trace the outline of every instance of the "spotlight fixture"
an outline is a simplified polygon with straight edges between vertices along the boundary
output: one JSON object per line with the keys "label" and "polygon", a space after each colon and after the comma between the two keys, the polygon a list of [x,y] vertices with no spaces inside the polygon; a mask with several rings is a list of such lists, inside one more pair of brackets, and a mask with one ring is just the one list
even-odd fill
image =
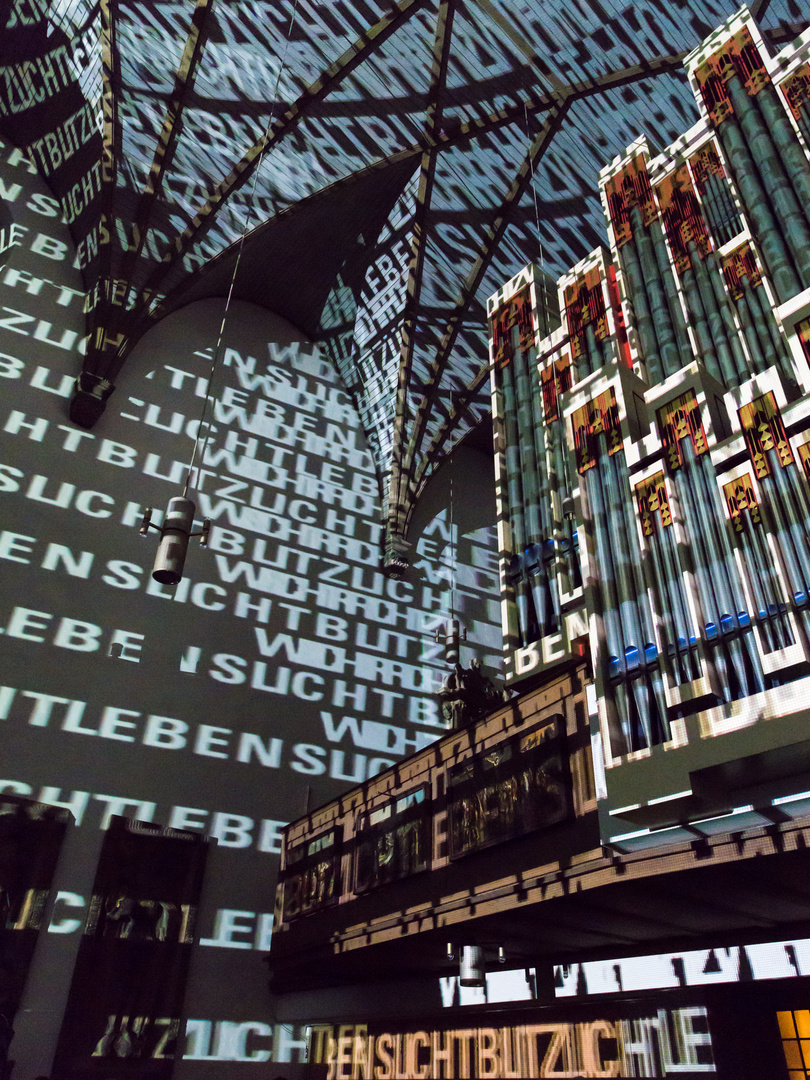
{"label": "spotlight fixture", "polygon": [[150,528],[157,530],[161,535],[152,572],[152,578],[163,584],[175,585],[181,580],[190,537],[200,536],[200,545],[206,548],[210,529],[210,521],[206,518],[199,532],[192,532],[196,507],[195,503],[184,495],[171,498],[160,526],[153,523],[151,519],[153,511],[150,507],[145,512],[140,530],[140,536],[147,536]]}
{"label": "spotlight fixture", "polygon": [[484,964],[484,949],[479,946],[467,945],[462,947],[460,959],[460,977],[459,982],[461,986],[470,987],[486,987],[486,978]]}

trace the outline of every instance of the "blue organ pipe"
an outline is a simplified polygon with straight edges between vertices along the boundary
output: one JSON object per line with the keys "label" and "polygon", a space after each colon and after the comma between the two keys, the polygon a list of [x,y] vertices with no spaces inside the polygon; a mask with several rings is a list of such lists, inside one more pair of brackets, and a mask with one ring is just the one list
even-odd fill
{"label": "blue organ pipe", "polygon": [[766,192],[781,228],[782,235],[788,246],[805,287],[810,286],[810,229],[797,201],[795,193],[783,167],[764,120],[754,102],[735,75],[728,79],[727,86],[739,125],[759,172]]}
{"label": "blue organ pipe", "polygon": [[700,359],[713,378],[719,382],[723,382],[723,375],[718,362],[711,337],[694,271],[690,267],[682,273],[681,277],[687,302],[687,306],[694,331]]}
{"label": "blue organ pipe", "polygon": [[740,323],[748,348],[750,360],[749,361],[752,372],[757,373],[763,372],[767,365],[756,330],[753,323],[748,303],[747,303],[744,288],[743,293],[736,302],[736,306]]}
{"label": "blue organ pipe", "polygon": [[638,648],[639,658],[643,657],[643,642],[636,601],[637,594],[635,590],[632,575],[632,555],[628,545],[621,504],[622,495],[616,484],[612,458],[605,454],[600,463],[600,481],[603,486],[603,490],[610,529],[609,534],[613,557],[613,567],[616,574],[617,591],[619,599],[619,612],[626,646]]}
{"label": "blue organ pipe", "polygon": [[775,578],[769,552],[763,536],[763,526],[750,525],[744,524],[743,532],[737,534],[749,571],[749,582],[754,593],[763,627],[769,627],[771,642],[774,649],[783,648],[792,643],[793,639],[783,611],[784,605],[780,596],[780,590]]}
{"label": "blue organ pipe", "polygon": [[[616,455],[612,456],[605,454],[602,459],[604,470],[602,474],[606,490],[606,502],[610,509],[610,519],[617,527],[610,533],[619,585],[620,613],[626,644],[624,662],[626,671],[632,658],[628,656],[627,645],[636,648],[639,673],[646,668],[646,645],[655,643],[645,583],[636,576],[640,566],[640,553],[636,542],[635,523],[631,519],[629,530],[626,515],[632,504],[627,497],[626,485]],[[653,713],[647,693],[646,681],[636,675],[630,683],[637,717],[647,746],[653,743]]]}
{"label": "blue organ pipe", "polygon": [[779,463],[776,449],[768,452],[770,460],[771,472],[778,494],[777,504],[781,506],[783,513],[783,521],[787,527],[801,572],[802,586],[801,591],[807,593],[810,588],[810,553],[807,546],[807,533],[805,524],[810,516],[801,488],[795,489],[791,481],[799,476],[795,466],[788,466],[788,470],[783,469]]}
{"label": "blue organ pipe", "polygon": [[677,633],[676,645],[684,654],[684,662],[687,666],[687,679],[697,678],[697,673],[691,637],[689,613],[683,589],[683,575],[678,558],[673,529],[660,527],[658,534],[660,552],[668,582],[671,601],[670,609],[674,614],[675,625]]}
{"label": "blue organ pipe", "polygon": [[738,329],[733,318],[729,294],[725,291],[722,275],[714,253],[710,252],[706,258],[706,270],[724,326],[732,357],[734,370],[733,383],[737,384],[747,378],[748,368],[748,363],[740,341]]}
{"label": "blue organ pipe", "polygon": [[[675,340],[679,355],[679,368],[687,366],[693,361],[693,356],[680,296],[669,259],[665,237],[660,218],[656,218],[650,225],[649,231],[660,276],[663,282],[669,308]],[[666,375],[674,373],[667,370]]]}
{"label": "blue organ pipe", "polygon": [[680,369],[681,360],[670,315],[670,311],[652,241],[644,226],[641,209],[637,205],[630,208],[629,217],[640,264],[655,336],[658,344],[658,352],[664,378]]}
{"label": "blue organ pipe", "polygon": [[680,491],[687,497],[683,499],[684,506],[689,508],[690,540],[697,553],[695,569],[703,616],[715,624],[717,639],[708,635],[708,626],[704,630],[718,672],[732,697],[734,680],[742,684],[744,669],[744,659],[738,642],[730,642],[730,663],[721,646],[727,616],[733,625],[737,623],[735,606],[732,601],[726,578],[726,568],[713,526],[711,503],[704,502],[704,493],[700,489],[698,473],[698,465],[689,440],[685,438],[682,442],[684,465],[676,474],[676,482]]}
{"label": "blue organ pipe", "polygon": [[[730,538],[730,532],[722,509],[710,457],[706,454],[695,460],[695,473],[703,505],[708,509],[710,524],[714,529],[722,556],[721,573],[725,572],[731,607],[732,625],[739,624],[738,616],[745,611],[743,594],[738,583],[739,599],[734,594],[734,580],[738,578],[736,564]],[[759,661],[749,642],[742,636],[730,638],[727,643],[728,650],[734,661],[739,679],[753,686],[752,693],[764,689],[764,679]]]}
{"label": "blue organ pipe", "polygon": [[717,133],[726,156],[732,169],[745,210],[780,303],[785,301],[801,290],[801,285],[774,217],[742,133],[733,116],[729,114],[717,127]]}
{"label": "blue organ pipe", "polygon": [[775,532],[779,546],[779,550],[784,560],[787,574],[789,587],[793,595],[792,599],[796,599],[798,594],[806,593],[807,587],[802,570],[797,560],[794,548],[794,542],[790,529],[790,519],[786,515],[777,491],[772,501],[772,513],[775,523]]}
{"label": "blue organ pipe", "polygon": [[628,560],[630,590],[628,595],[633,598],[637,611],[643,640],[639,642],[639,646],[655,643],[652,618],[650,613],[647,589],[641,570],[641,552],[639,546],[634,504],[630,494],[626,474],[626,468],[619,464],[619,458],[624,463],[624,451],[606,459],[607,468],[612,474],[612,487],[617,499],[617,510],[616,519]]}
{"label": "blue organ pipe", "polygon": [[608,654],[617,658],[621,669],[624,659],[624,646],[619,618],[619,604],[613,572],[614,565],[607,526],[607,519],[601,487],[601,483],[596,467],[586,471],[584,478],[595,541],[598,566],[597,579],[601,590],[602,616]]}
{"label": "blue organ pipe", "polygon": [[662,624],[663,651],[678,683],[690,682],[690,677],[684,665],[683,648],[680,641],[685,637],[677,621],[680,613],[677,609],[677,582],[672,581],[667,573],[661,549],[664,529],[659,525],[654,533],[646,538],[652,571],[651,575],[657,596],[656,607]]}
{"label": "blue organ pipe", "polygon": [[653,384],[661,381],[662,374],[661,363],[657,351],[657,344],[645,290],[643,277],[634,243],[632,239],[618,249],[619,257],[627,285],[626,292],[631,310],[631,319],[638,336],[639,346],[646,368],[649,382]]}
{"label": "blue organ pipe", "polygon": [[587,342],[587,331],[592,328],[589,325],[582,334],[580,341],[580,354],[576,361],[577,368],[576,377],[577,383],[595,371],[593,359],[590,353]]}
{"label": "blue organ pipe", "polygon": [[709,333],[713,342],[723,384],[727,387],[735,382],[736,370],[726,332],[725,325],[707,269],[694,243],[690,243],[688,247],[691,263],[694,269],[701,299],[706,315]]}
{"label": "blue organ pipe", "polygon": [[617,684],[614,688],[616,702],[622,721],[622,728],[625,735],[626,747],[629,752],[644,748],[644,737],[638,715],[632,684],[624,681]]}

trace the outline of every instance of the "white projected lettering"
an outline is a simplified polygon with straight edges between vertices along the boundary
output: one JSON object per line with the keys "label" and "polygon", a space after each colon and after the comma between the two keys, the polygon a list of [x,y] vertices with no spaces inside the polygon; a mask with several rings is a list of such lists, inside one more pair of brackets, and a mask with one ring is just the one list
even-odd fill
{"label": "white projected lettering", "polygon": [[[7,734],[0,790],[70,809],[77,825],[79,850],[53,912],[52,934],[81,934],[90,906],[97,835],[116,815],[216,838],[218,896],[198,917],[202,973],[187,1050],[196,1061],[305,1061],[305,1039],[263,1016],[266,974],[255,953],[268,949],[272,916],[262,909],[272,894],[282,831],[309,799],[316,806],[427,744],[444,729],[434,694],[445,661],[433,634],[448,616],[451,592],[484,661],[499,662],[498,604],[491,598],[495,545],[491,527],[454,537],[452,576],[447,512],[429,522],[415,538],[412,572],[404,582],[390,581],[380,573],[379,485],[356,411],[330,364],[312,344],[290,340],[290,329],[253,305],[233,303],[215,376],[207,442],[198,446],[192,489],[199,517],[212,519],[209,548],[191,545],[182,581],[173,589],[151,579],[155,540],[138,536],[147,506],[158,522],[170,498],[182,491],[198,430],[222,304],[207,301],[175,314],[151,331],[128,361],[106,413],[92,431],[73,426],[66,407],[83,355],[85,302],[78,271],[105,240],[99,231],[74,252],[57,204],[13,151],[0,158],[0,181],[14,232],[0,272],[0,716]],[[222,1017],[216,966],[234,967],[234,1008]],[[137,1033],[115,1013],[112,1040],[135,1042]],[[86,118],[80,114],[63,141],[67,153]],[[38,154],[48,160],[54,145],[43,143]]]}

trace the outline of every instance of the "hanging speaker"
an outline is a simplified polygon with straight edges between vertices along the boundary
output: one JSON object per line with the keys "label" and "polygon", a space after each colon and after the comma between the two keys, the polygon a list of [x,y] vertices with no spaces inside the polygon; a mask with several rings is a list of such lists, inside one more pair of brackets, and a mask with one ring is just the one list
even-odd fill
{"label": "hanging speaker", "polygon": [[176,585],[182,578],[185,559],[196,510],[195,502],[185,497],[175,497],[170,500],[161,527],[161,536],[151,576],[161,584]]}

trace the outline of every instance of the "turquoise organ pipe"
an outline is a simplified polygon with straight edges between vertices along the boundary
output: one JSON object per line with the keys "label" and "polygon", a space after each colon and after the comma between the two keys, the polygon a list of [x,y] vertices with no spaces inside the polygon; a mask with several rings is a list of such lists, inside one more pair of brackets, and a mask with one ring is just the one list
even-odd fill
{"label": "turquoise organ pipe", "polygon": [[784,302],[801,290],[800,282],[778,228],[745,141],[733,115],[729,115],[717,125],[717,133],[726,157],[732,169],[742,202],[779,301]]}
{"label": "turquoise organ pipe", "polygon": [[[663,281],[679,356],[679,368],[687,366],[693,361],[693,356],[680,296],[669,259],[665,237],[660,218],[656,218],[650,225],[649,231],[660,276]],[[665,371],[665,375],[673,374],[673,371]]]}
{"label": "turquoise organ pipe", "polygon": [[788,386],[796,386],[796,377],[792,362],[784,337],[780,334],[773,311],[768,299],[764,286],[760,284],[752,289],[753,296],[759,307],[764,324],[770,336],[775,349],[777,366]]}
{"label": "turquoise organ pipe", "polygon": [[743,295],[760,348],[765,368],[778,366],[779,358],[775,349],[759,304],[755,296],[750,281],[747,277],[743,279]]}
{"label": "turquoise organ pipe", "polygon": [[516,348],[516,393],[518,409],[518,436],[520,441],[527,536],[527,544],[538,546],[538,551],[526,552],[527,568],[541,634],[547,634],[557,629],[559,622],[559,603],[557,590],[553,575],[553,546],[547,462],[543,434],[541,395],[535,365],[531,360],[530,354]]}
{"label": "turquoise organ pipe", "polygon": [[527,357],[528,363],[528,372],[527,372],[535,456],[538,470],[538,492],[541,522],[540,540],[544,543],[550,538],[553,530],[553,515],[550,496],[551,481],[550,476],[550,458],[546,445],[544,417],[544,409],[540,379],[536,363]]}
{"label": "turquoise organ pipe", "polygon": [[683,271],[681,277],[690,318],[694,332],[700,359],[713,378],[719,382],[723,382],[723,374],[720,368],[714,348],[695,276],[694,270],[690,268]]}
{"label": "turquoise organ pipe", "polygon": [[[526,545],[536,542],[541,534],[538,482],[538,462],[536,458],[534,435],[534,421],[526,359],[518,341],[513,342],[513,384],[515,416],[516,420],[525,531],[524,541]],[[517,338],[517,328],[513,332],[513,337]]]}
{"label": "turquoise organ pipe", "polygon": [[627,285],[626,291],[629,301],[632,322],[638,336],[640,350],[645,363],[649,382],[653,384],[661,381],[661,362],[657,352],[657,344],[645,291],[643,277],[633,241],[629,239],[618,251],[620,261]]}
{"label": "turquoise organ pipe", "polygon": [[709,278],[714,294],[717,307],[720,312],[733,359],[734,375],[732,385],[738,385],[747,378],[748,368],[748,363],[739,338],[739,331],[734,321],[729,295],[725,289],[721,272],[719,268],[715,254],[711,251],[706,258],[706,272]]}
{"label": "turquoise organ pipe", "polygon": [[706,267],[694,243],[690,243],[688,247],[691,265],[694,269],[702,303],[706,314],[709,333],[713,342],[723,384],[727,387],[734,384],[736,377],[736,369],[727,336],[724,322],[709,275],[710,271]]}
{"label": "turquoise organ pipe", "polygon": [[772,85],[765,85],[756,96],[755,100],[770,131],[773,142],[794,190],[799,204],[803,209],[806,218],[810,212],[810,164],[796,136],[785,109]]}
{"label": "turquoise organ pipe", "polygon": [[645,228],[640,208],[636,205],[630,208],[629,218],[641,270],[654,332],[664,378],[680,369],[681,360],[670,315],[670,310],[655,254],[652,241]]}
{"label": "turquoise organ pipe", "polygon": [[730,229],[721,210],[713,187],[709,182],[714,179],[713,174],[707,174],[703,184],[703,194],[701,200],[701,205],[703,216],[718,247],[730,239]]}
{"label": "turquoise organ pipe", "polygon": [[571,489],[567,456],[567,450],[563,445],[563,423],[558,419],[547,426],[549,451],[552,468],[550,476],[551,483],[556,492],[558,503],[563,519],[560,529],[559,542],[560,549],[567,561],[569,578],[573,589],[582,586],[581,568],[578,551],[578,538],[573,518],[569,522],[566,518],[563,507]]}
{"label": "turquoise organ pipe", "polygon": [[799,109],[799,116],[797,119],[797,124],[804,138],[806,146],[810,149],[810,109],[807,102],[803,102]]}
{"label": "turquoise organ pipe", "polygon": [[504,405],[504,423],[505,445],[504,452],[506,471],[508,506],[508,517],[511,533],[513,554],[509,566],[508,579],[515,592],[521,641],[524,646],[528,644],[529,616],[529,600],[525,578],[522,571],[522,555],[526,545],[526,535],[523,511],[523,497],[520,470],[520,458],[513,375],[514,358],[501,368],[501,382]]}
{"label": "turquoise organ pipe", "polygon": [[584,340],[584,348],[588,358],[589,372],[590,373],[600,370],[604,363],[604,356],[601,344],[596,337],[594,328],[592,323],[588,323],[585,329]]}
{"label": "turquoise organ pipe", "polygon": [[738,76],[734,75],[727,80],[726,84],[739,125],[759,172],[766,192],[781,228],[781,233],[793,256],[794,262],[805,287],[810,286],[810,228],[797,200],[796,195],[785,171],[768,129],[759,110],[740,82]]}
{"label": "turquoise organ pipe", "polygon": [[730,241],[742,231],[743,223],[732,197],[727,178],[709,174],[704,181],[704,195],[708,198],[710,223],[721,245]]}
{"label": "turquoise organ pipe", "polygon": [[757,374],[765,370],[767,365],[751,316],[744,289],[743,293],[737,301],[736,306],[741,327],[748,347],[751,371]]}

